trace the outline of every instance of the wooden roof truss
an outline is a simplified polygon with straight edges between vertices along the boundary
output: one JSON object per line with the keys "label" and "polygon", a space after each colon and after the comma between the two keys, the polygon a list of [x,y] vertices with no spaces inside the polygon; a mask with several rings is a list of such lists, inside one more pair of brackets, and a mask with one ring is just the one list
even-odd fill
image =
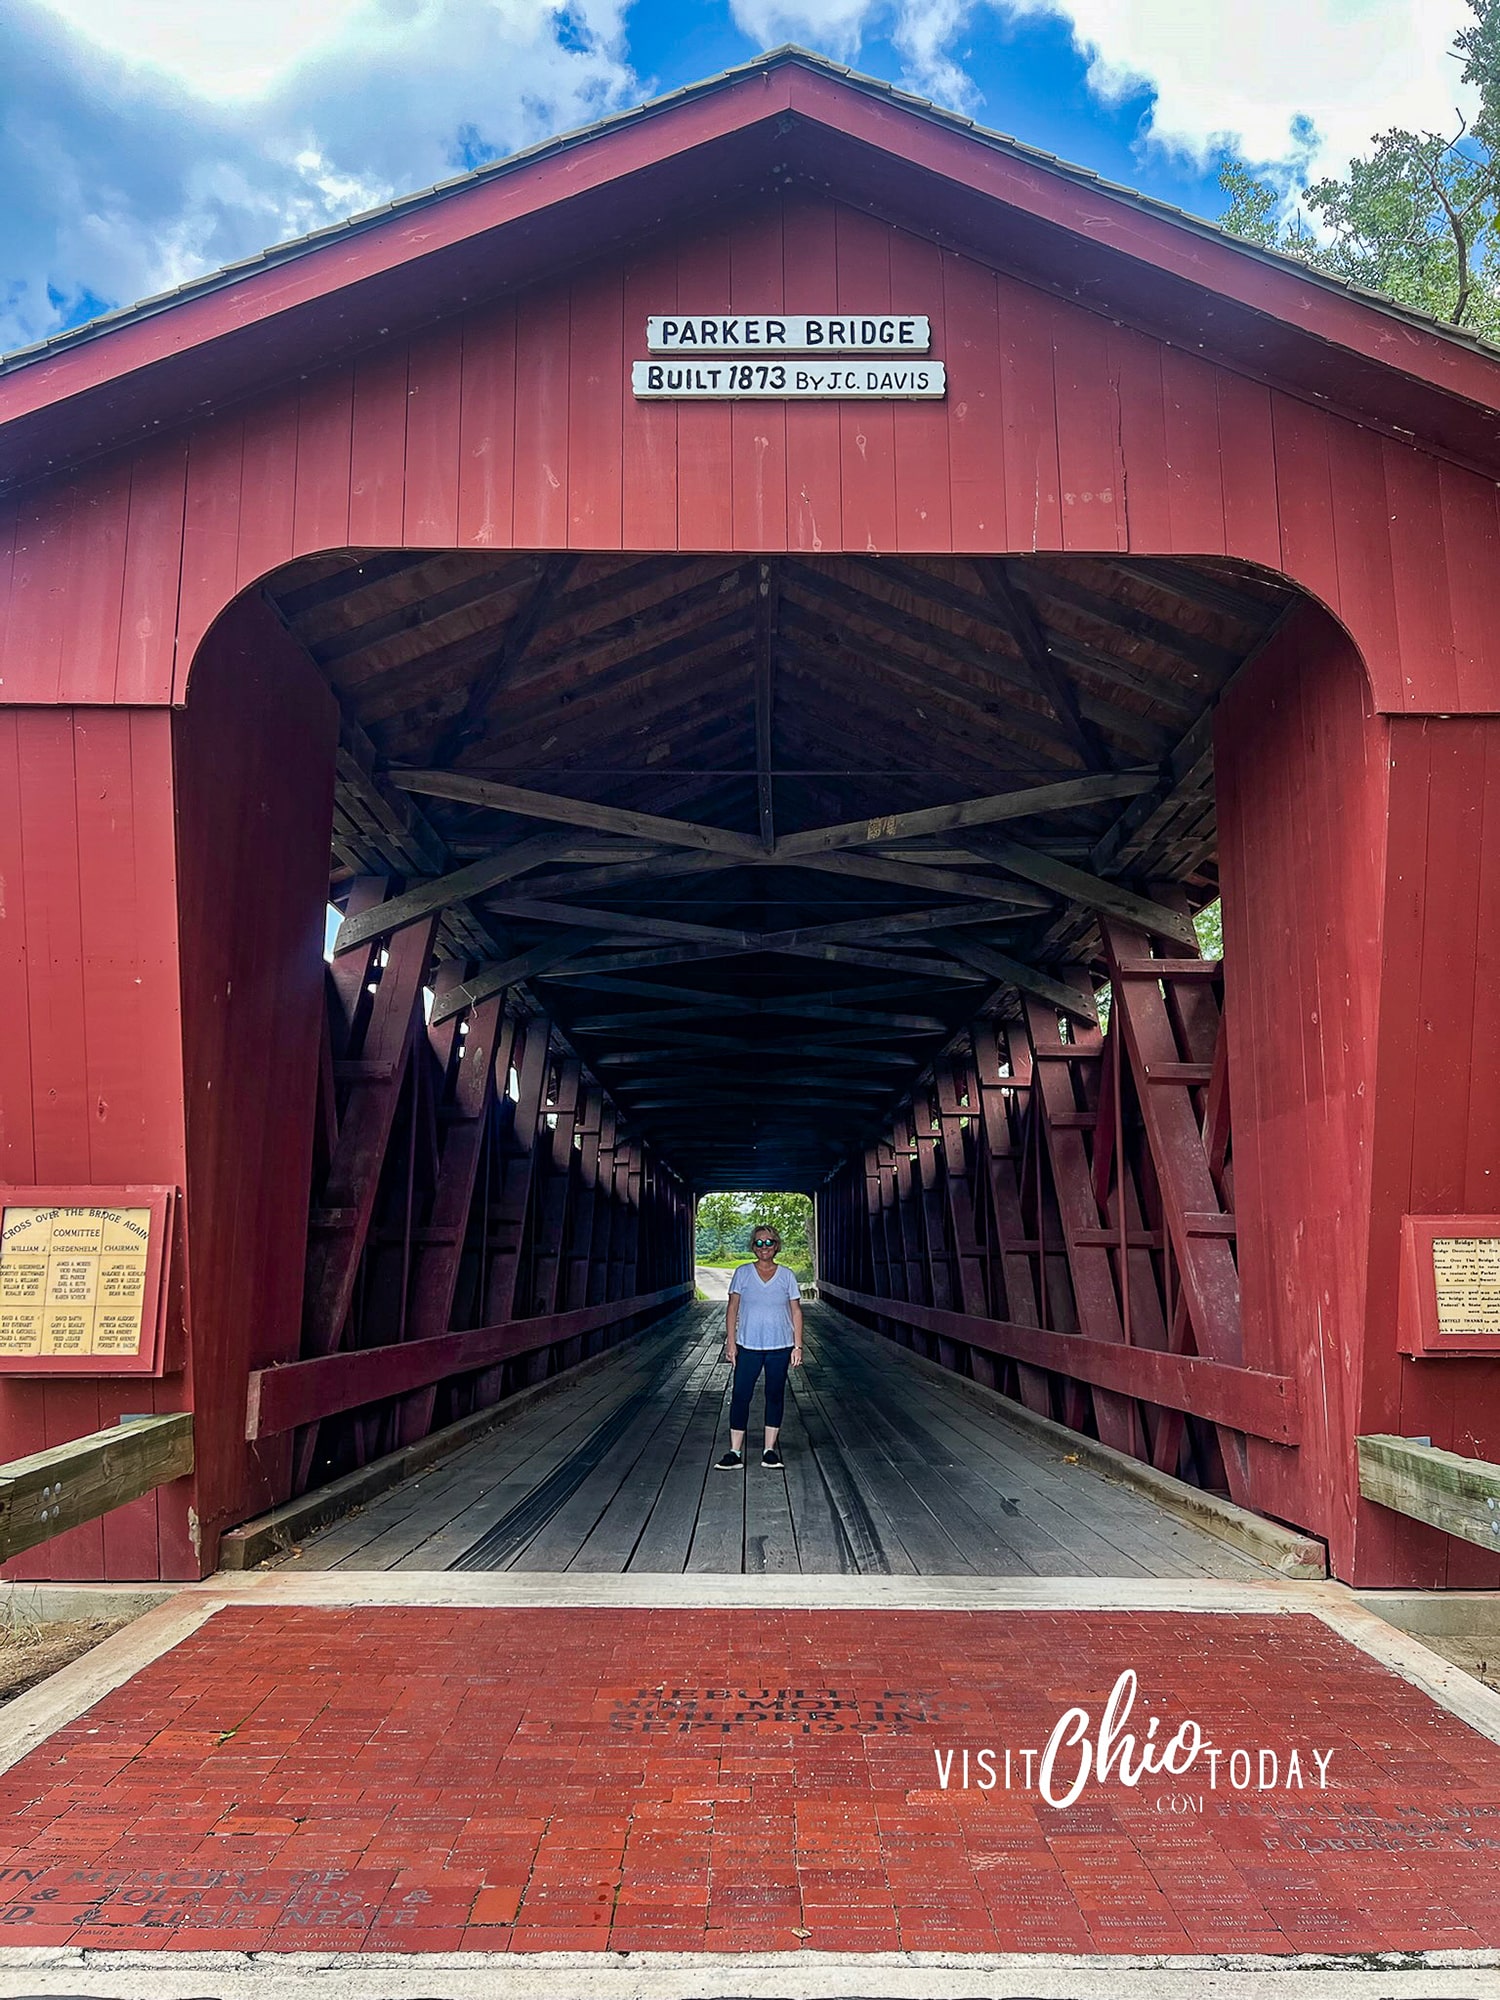
{"label": "wooden roof truss", "polygon": [[343,711],[330,895],[371,872],[391,878],[388,899],[345,921],[340,952],[436,919],[435,961],[455,961],[433,1014],[446,1019],[502,991],[515,1012],[545,1011],[618,1107],[697,1186],[813,1186],[842,1163],[973,1020],[1018,1018],[1028,1000],[1092,1021],[1103,922],[1128,923],[1177,950],[1194,948],[1189,915],[1217,890],[1210,720],[1217,698],[1284,616],[1293,593],[1235,565],[1106,557],[982,558],[407,553],[313,558],[282,574],[267,593],[334,689]]}

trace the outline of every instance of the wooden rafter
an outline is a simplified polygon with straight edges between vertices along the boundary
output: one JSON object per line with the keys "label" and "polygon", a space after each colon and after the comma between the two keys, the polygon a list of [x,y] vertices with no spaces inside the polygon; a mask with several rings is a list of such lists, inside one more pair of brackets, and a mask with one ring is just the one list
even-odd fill
{"label": "wooden rafter", "polygon": [[776,848],[773,765],[773,715],[779,608],[779,587],[777,571],[770,562],[761,562],[759,569],[754,676],[754,709],[757,810],[761,845],[768,855]]}
{"label": "wooden rafter", "polygon": [[490,701],[519,662],[559,593],[563,590],[576,565],[576,557],[552,558],[536,583],[528,599],[506,628],[504,642],[495,661],[472,679],[462,712],[439,736],[433,755],[439,763],[460,754],[483,729],[483,719]]}

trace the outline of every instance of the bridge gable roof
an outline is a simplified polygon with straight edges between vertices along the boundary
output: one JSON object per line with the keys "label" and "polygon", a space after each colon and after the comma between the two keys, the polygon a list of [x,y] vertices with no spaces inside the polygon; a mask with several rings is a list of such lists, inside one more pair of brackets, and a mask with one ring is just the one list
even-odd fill
{"label": "bridge gable roof", "polygon": [[523,286],[714,210],[799,187],[831,195],[1171,342],[1489,473],[1500,472],[1500,353],[1465,333],[1229,236],[1211,225],[800,50],[787,49],[202,279],[0,361],[0,480],[9,485],[52,472],[459,311],[478,298]]}

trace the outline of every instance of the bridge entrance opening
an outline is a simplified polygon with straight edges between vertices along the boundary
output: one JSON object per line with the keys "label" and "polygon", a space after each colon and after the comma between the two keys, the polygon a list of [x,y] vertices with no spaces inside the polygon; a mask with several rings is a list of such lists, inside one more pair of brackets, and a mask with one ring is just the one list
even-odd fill
{"label": "bridge entrance opening", "polygon": [[[390,553],[307,558],[232,609],[204,645],[188,713],[273,618],[302,704],[323,715],[334,820],[328,881],[308,888],[310,925],[326,892],[338,915],[321,1016],[301,1350],[251,1373],[251,1433],[292,1497],[361,1481],[366,1467],[505,1418],[529,1473],[451,1473],[435,1515],[335,1531],[323,1558],[466,1564],[998,1568],[1168,1560],[1143,1514],[1146,1551],[1098,1541],[1098,1522],[1005,1527],[1018,1452],[1054,1452],[1064,1426],[1127,1458],[1251,1505],[1250,1443],[1291,1446],[1284,1377],[1245,1364],[1239,1311],[1222,965],[1201,955],[1194,921],[1221,893],[1211,723],[1303,601],[1284,583],[1241,566],[1113,560]],[[774,1195],[809,1283],[808,1371],[792,1386],[790,1429],[809,1453],[763,1530],[707,1478],[727,1424],[722,1320],[712,1265],[748,1252],[748,1224]],[[997,1430],[987,1459],[974,1390],[1042,1424],[1028,1446]]]}

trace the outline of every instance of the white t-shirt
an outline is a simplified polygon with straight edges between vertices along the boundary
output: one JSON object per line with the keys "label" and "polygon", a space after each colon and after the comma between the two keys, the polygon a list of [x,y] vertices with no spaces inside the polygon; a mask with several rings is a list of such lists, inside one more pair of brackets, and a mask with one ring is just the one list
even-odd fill
{"label": "white t-shirt", "polygon": [[736,1331],[737,1347],[758,1350],[789,1348],[795,1344],[790,1308],[791,1301],[800,1299],[800,1289],[795,1275],[787,1267],[778,1265],[769,1281],[762,1281],[753,1262],[735,1268],[729,1290],[741,1300]]}

